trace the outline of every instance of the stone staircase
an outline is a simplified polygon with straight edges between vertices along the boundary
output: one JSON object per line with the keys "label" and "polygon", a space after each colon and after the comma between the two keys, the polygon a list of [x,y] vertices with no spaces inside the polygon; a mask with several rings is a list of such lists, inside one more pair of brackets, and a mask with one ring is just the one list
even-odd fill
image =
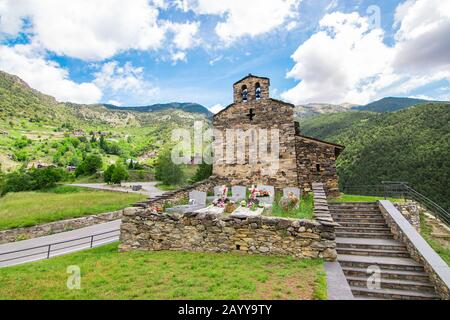
{"label": "stone staircase", "polygon": [[[413,260],[402,242],[395,240],[387,224],[376,203],[331,203],[329,208],[335,222],[341,225],[335,229],[338,260],[349,284],[355,299],[439,299],[431,282],[422,265]],[[369,266],[377,266],[381,272],[380,289],[369,289],[367,283],[368,275],[367,271]]]}

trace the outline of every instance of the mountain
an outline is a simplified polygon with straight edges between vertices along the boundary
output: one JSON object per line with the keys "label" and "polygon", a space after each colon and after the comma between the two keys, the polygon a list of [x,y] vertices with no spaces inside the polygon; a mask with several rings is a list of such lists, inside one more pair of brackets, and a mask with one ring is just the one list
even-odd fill
{"label": "mountain", "polygon": [[435,103],[416,106],[390,113],[375,113],[364,111],[357,111],[323,115],[303,120],[300,125],[302,133],[315,137],[345,145],[345,149],[337,161],[337,169],[341,186],[378,184],[382,181],[404,181],[448,210],[450,209],[450,165],[448,154],[450,147],[450,104],[443,103],[439,104]]}
{"label": "mountain", "polygon": [[346,103],[341,104],[337,105],[333,104],[317,103],[312,103],[304,105],[299,105],[295,106],[295,110],[294,111],[295,117],[300,118],[298,119],[303,119],[316,116],[321,114],[330,113],[342,112],[349,111],[357,105]]}
{"label": "mountain", "polygon": [[[54,98],[36,91],[18,77],[0,71],[0,170],[11,171],[23,166],[41,162],[49,164],[53,163],[61,166],[76,165],[88,154],[94,153],[102,156],[105,162],[114,162],[118,157],[138,159],[141,163],[152,164],[159,150],[170,142],[172,130],[176,128],[191,129],[195,121],[210,122],[210,118],[204,107],[191,103],[178,103],[129,109],[120,107],[106,106],[101,104],[89,105],[59,102]],[[99,146],[98,141],[100,134],[107,139],[108,148]]]}
{"label": "mountain", "polygon": [[185,103],[171,102],[173,103],[160,104],[156,104],[145,106],[135,106],[137,107],[131,106],[129,107],[117,106],[109,104],[104,104],[102,105],[111,110],[131,111],[138,112],[149,112],[162,111],[172,109],[181,110],[187,112],[204,114],[209,117],[213,117],[213,113],[208,109],[200,104],[194,103]]}
{"label": "mountain", "polygon": [[387,97],[380,100],[372,102],[364,106],[357,106],[352,109],[357,110],[362,110],[376,112],[391,112],[410,107],[416,105],[428,103],[445,103],[445,102],[425,100],[423,99],[405,98],[391,97]]}

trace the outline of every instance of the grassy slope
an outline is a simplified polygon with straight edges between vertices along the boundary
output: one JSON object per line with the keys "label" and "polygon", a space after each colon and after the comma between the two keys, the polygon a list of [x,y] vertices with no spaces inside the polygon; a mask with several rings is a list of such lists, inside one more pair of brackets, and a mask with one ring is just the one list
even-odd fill
{"label": "grassy slope", "polygon": [[7,194],[5,197],[0,198],[0,230],[29,226],[66,219],[118,210],[126,207],[145,198],[145,196],[137,194],[117,193],[76,188],[69,188],[66,187],[47,192],[24,192]]}
{"label": "grassy slope", "polygon": [[[0,269],[0,299],[326,299],[326,283],[322,260],[298,260],[288,257],[255,256],[235,254],[190,253],[169,251],[153,252],[137,252],[117,253],[117,243],[103,247],[25,265]],[[81,290],[67,290],[66,283],[68,276],[65,269],[72,264],[81,268]]]}
{"label": "grassy slope", "polygon": [[450,264],[450,248],[448,240],[435,238],[432,234],[432,227],[428,224],[424,215],[422,214],[420,217],[420,228],[421,228],[420,232],[422,236],[428,243],[441,257],[449,266]]}
{"label": "grassy slope", "polygon": [[[353,195],[343,194],[343,192],[339,198],[337,198],[331,199],[330,202],[374,202],[380,200],[384,200],[384,198],[383,197],[369,196]],[[388,198],[386,199],[392,202],[399,202],[403,201],[400,199],[392,198]]]}
{"label": "grassy slope", "polygon": [[448,151],[450,147],[450,105],[436,104],[413,107],[392,113],[376,114],[365,112],[353,112],[337,114],[329,114],[302,121],[301,128],[304,134],[343,144],[347,147],[337,160],[337,169],[341,185],[360,185],[377,184],[383,181],[407,181],[416,189],[448,209],[450,205],[450,189],[447,184],[450,179],[450,165],[448,159]]}

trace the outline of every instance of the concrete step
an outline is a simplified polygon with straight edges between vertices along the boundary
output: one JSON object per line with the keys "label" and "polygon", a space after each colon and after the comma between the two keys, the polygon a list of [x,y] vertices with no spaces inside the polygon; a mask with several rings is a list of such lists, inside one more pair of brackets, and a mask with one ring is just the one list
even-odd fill
{"label": "concrete step", "polygon": [[409,258],[391,257],[380,257],[347,255],[343,254],[338,254],[338,260],[342,267],[347,267],[366,268],[372,266],[377,266],[382,269],[424,272],[424,269],[422,265]]}
{"label": "concrete step", "polygon": [[381,250],[402,251],[406,251],[406,246],[396,240],[378,239],[372,239],[364,238],[366,239],[348,238],[341,238],[339,236],[336,240],[336,244],[337,248],[347,248],[364,249]]}
{"label": "concrete step", "polygon": [[335,208],[352,208],[357,207],[357,208],[361,207],[366,208],[378,208],[378,204],[375,202],[329,202],[329,206]]}
{"label": "concrete step", "polygon": [[354,215],[331,215],[332,219],[336,221],[348,221],[348,219],[353,219],[354,222],[358,222],[363,223],[367,221],[369,222],[378,221],[379,223],[384,222],[385,222],[384,218],[380,215],[361,216],[361,215],[356,214]]}
{"label": "concrete step", "polygon": [[[386,269],[381,269],[381,278],[386,279],[410,280],[414,281],[427,282],[429,281],[429,276],[425,272],[413,271],[394,270]],[[367,269],[365,268],[347,267],[343,267],[342,270],[346,276],[361,277],[367,277]]]}
{"label": "concrete step", "polygon": [[382,217],[366,217],[362,218],[346,217],[333,217],[334,221],[338,222],[356,223],[386,223],[384,218]]}
{"label": "concrete step", "polygon": [[339,223],[342,227],[359,228],[388,228],[387,224],[383,222],[374,223],[356,222],[345,222],[340,221]]}
{"label": "concrete step", "polygon": [[343,226],[339,227],[335,227],[335,230],[341,232],[363,233],[382,233],[391,234],[391,230],[390,229],[386,227],[377,228],[373,228],[365,227],[367,228],[362,228],[346,227]]}
{"label": "concrete step", "polygon": [[338,254],[354,255],[365,256],[376,256],[397,257],[402,257],[409,258],[410,254],[405,250],[390,250],[370,249],[366,249],[346,248],[342,248],[338,246],[336,249]]}
{"label": "concrete step", "polygon": [[381,214],[379,210],[380,209],[367,209],[361,208],[357,209],[353,209],[339,208],[340,209],[333,208],[329,208],[330,212],[334,214],[343,213],[359,213],[364,214],[377,213]]}
{"label": "concrete step", "polygon": [[[409,291],[424,292],[435,294],[435,289],[433,285],[429,282],[414,281],[410,280],[392,279],[385,279],[381,278],[379,284],[381,289],[407,290]],[[368,288],[368,277],[346,276],[347,280],[350,286]],[[374,282],[369,279],[369,284],[374,284]]]}
{"label": "concrete step", "polygon": [[381,298],[395,300],[436,300],[440,298],[436,294],[427,292],[406,290],[386,289],[371,290],[371,289],[353,286],[351,286],[352,293],[356,296],[364,296],[368,297]]}
{"label": "concrete step", "polygon": [[345,232],[336,230],[336,236],[340,237],[353,238],[365,238],[384,239],[393,239],[393,235],[390,233],[376,233],[372,232],[372,233],[352,232]]}

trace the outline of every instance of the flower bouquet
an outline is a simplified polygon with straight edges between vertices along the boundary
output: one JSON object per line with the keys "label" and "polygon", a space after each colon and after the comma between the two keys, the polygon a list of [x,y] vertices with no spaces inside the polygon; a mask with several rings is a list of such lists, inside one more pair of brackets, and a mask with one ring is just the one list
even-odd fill
{"label": "flower bouquet", "polygon": [[223,186],[223,189],[221,195],[218,199],[213,200],[212,205],[218,207],[225,208],[226,204],[230,202],[230,199],[228,199],[228,188],[227,186]]}
{"label": "flower bouquet", "polygon": [[251,195],[255,195],[255,197],[269,197],[271,196],[269,191],[265,190],[260,190],[258,189],[253,185],[250,190]]}
{"label": "flower bouquet", "polygon": [[299,207],[299,198],[295,196],[292,192],[289,192],[287,197],[284,197],[280,200],[279,205],[282,207],[283,211],[287,212]]}
{"label": "flower bouquet", "polygon": [[250,208],[255,207],[253,206],[258,206],[260,203],[261,202],[257,199],[258,195],[259,194],[257,189],[253,186],[252,187],[250,191],[250,197],[247,203],[247,207]]}
{"label": "flower bouquet", "polygon": [[149,209],[151,213],[155,214],[159,214],[163,212],[163,208],[162,207],[154,206]]}

